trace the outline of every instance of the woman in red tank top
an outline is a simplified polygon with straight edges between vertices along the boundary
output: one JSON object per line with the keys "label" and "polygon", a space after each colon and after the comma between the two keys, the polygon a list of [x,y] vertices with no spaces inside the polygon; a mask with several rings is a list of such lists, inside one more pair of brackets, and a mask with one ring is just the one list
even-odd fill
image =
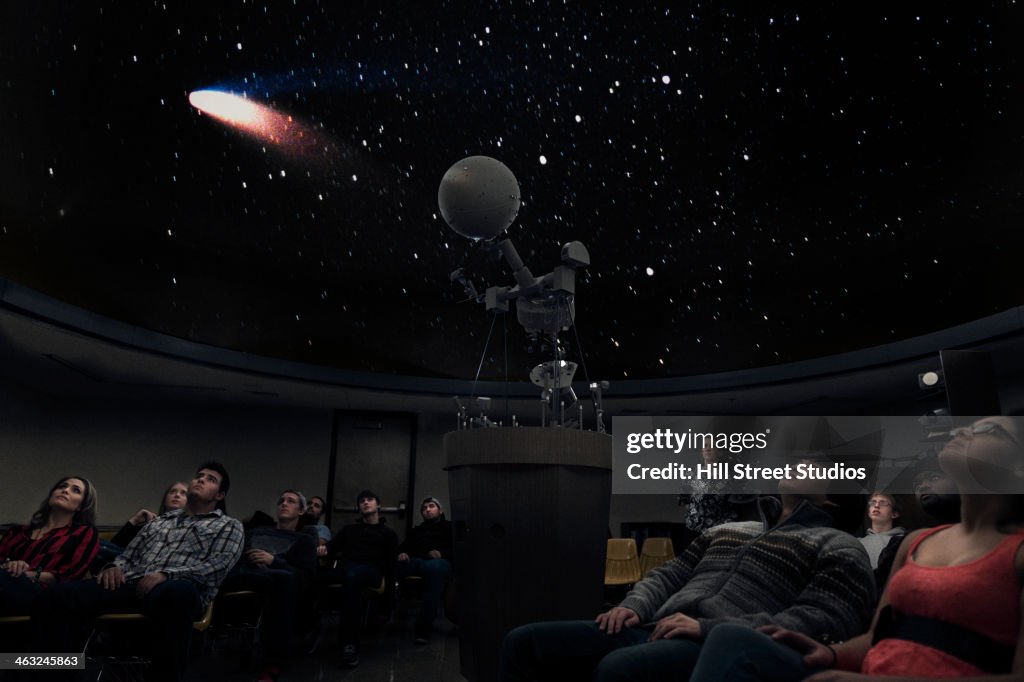
{"label": "woman in red tank top", "polygon": [[915,532],[902,543],[893,564],[893,573],[868,632],[831,647],[804,635],[769,625],[757,631],[737,624],[718,624],[707,636],[690,682],[774,682],[803,679],[807,682],[886,680],[890,682],[944,678],[1024,680],[1024,593],[1024,493],[1024,422],[1007,417],[987,417],[950,433],[951,439],[939,455],[939,464],[961,491],[961,523]]}
{"label": "woman in red tank top", "polygon": [[939,455],[940,466],[961,489],[961,523],[913,532],[902,544],[894,562],[893,573],[868,632],[831,648],[798,633],[770,628],[762,630],[805,655],[802,662],[810,669],[831,668],[806,678],[807,682],[830,682],[875,679],[899,680],[943,678],[1024,679],[1024,630],[1022,626],[1024,570],[1024,515],[1021,504],[1024,485],[1024,429],[1011,417],[987,417],[950,433],[952,438]]}

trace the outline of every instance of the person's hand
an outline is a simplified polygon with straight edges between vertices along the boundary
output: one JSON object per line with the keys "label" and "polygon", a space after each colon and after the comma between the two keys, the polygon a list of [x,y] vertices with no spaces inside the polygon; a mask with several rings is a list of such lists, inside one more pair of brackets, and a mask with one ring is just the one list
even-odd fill
{"label": "person's hand", "polygon": [[666,617],[658,621],[650,637],[651,641],[662,639],[669,639],[679,637],[686,637],[699,638],[702,634],[700,622],[693,618],[681,613],[677,613]]}
{"label": "person's hand", "polygon": [[129,523],[134,526],[139,526],[143,525],[156,517],[156,514],[144,508],[139,510],[128,519]]}
{"label": "person's hand", "polygon": [[246,552],[246,557],[249,562],[256,565],[268,566],[272,564],[275,556],[265,550],[257,549],[251,549]]}
{"label": "person's hand", "polygon": [[638,614],[632,610],[628,608],[617,606],[608,611],[597,616],[595,622],[599,624],[599,629],[609,634],[617,634],[625,627],[631,627],[640,623],[640,618]]}
{"label": "person's hand", "polygon": [[31,570],[29,564],[22,560],[6,560],[0,567],[7,571],[13,578],[18,578],[25,574]]}
{"label": "person's hand", "polygon": [[319,557],[323,557],[327,555],[327,544],[319,544],[316,549],[316,555]]}
{"label": "person's hand", "polygon": [[146,596],[154,587],[167,580],[167,575],[161,572],[153,572],[145,575],[136,585],[136,593],[140,598]]}
{"label": "person's hand", "polygon": [[808,667],[820,668],[831,667],[836,661],[835,652],[829,647],[804,634],[782,628],[775,625],[769,625],[759,628],[760,632],[768,635],[775,641],[785,645],[804,655],[803,660]]}
{"label": "person's hand", "polygon": [[402,552],[404,553],[399,553],[397,556],[397,561],[400,562],[407,562],[411,559],[410,558],[409,554]]}
{"label": "person's hand", "polygon": [[442,555],[440,551],[436,550],[430,550],[427,555],[429,558],[434,559],[438,559],[442,558]]}
{"label": "person's hand", "polygon": [[114,590],[125,584],[125,578],[122,570],[117,564],[106,568],[98,574],[97,581],[102,587],[108,590]]}

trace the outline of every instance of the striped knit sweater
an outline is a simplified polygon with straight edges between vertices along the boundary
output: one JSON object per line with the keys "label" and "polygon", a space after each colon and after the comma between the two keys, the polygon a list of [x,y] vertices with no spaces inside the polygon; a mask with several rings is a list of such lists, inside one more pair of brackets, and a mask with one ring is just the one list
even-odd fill
{"label": "striped knit sweater", "polygon": [[805,500],[790,517],[774,526],[766,517],[767,505],[761,507],[762,521],[729,523],[705,531],[676,559],[654,570],[630,592],[620,605],[636,612],[643,622],[652,622],[679,612],[699,620],[704,637],[719,623],[730,622],[758,626],[773,624],[818,638],[842,641],[867,630],[874,601],[873,576],[866,552],[855,537],[830,527],[831,516]]}

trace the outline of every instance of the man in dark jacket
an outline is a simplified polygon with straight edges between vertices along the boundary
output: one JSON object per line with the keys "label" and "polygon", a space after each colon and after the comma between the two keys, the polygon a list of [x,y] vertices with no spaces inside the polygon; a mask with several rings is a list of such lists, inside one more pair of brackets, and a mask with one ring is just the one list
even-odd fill
{"label": "man in dark jacket", "polygon": [[428,496],[421,504],[420,511],[423,523],[411,529],[409,535],[399,548],[398,561],[398,578],[417,576],[423,579],[422,604],[414,629],[416,644],[427,644],[431,630],[446,584],[452,573],[452,558],[453,542],[450,522],[444,517],[439,500]]}
{"label": "man in dark jacket", "polygon": [[342,650],[342,667],[353,667],[358,666],[358,637],[367,604],[367,590],[393,585],[398,541],[396,533],[385,525],[384,520],[380,515],[380,498],[370,490],[363,490],[357,497],[357,506],[361,516],[356,522],[345,526],[337,533],[328,545],[328,555],[336,559],[338,568],[332,573],[343,585],[341,597],[341,618],[339,626],[339,637]]}

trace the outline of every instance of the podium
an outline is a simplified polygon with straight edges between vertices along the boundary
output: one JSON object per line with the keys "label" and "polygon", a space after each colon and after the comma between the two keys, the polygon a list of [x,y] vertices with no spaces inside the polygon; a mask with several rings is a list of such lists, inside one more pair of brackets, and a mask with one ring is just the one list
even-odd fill
{"label": "podium", "polygon": [[502,642],[508,631],[521,624],[545,620],[592,619],[601,611],[611,488],[612,439],[609,435],[571,429],[518,427],[473,429],[450,432],[443,439],[450,498],[449,511],[454,530],[461,673],[471,682],[496,681]]}

